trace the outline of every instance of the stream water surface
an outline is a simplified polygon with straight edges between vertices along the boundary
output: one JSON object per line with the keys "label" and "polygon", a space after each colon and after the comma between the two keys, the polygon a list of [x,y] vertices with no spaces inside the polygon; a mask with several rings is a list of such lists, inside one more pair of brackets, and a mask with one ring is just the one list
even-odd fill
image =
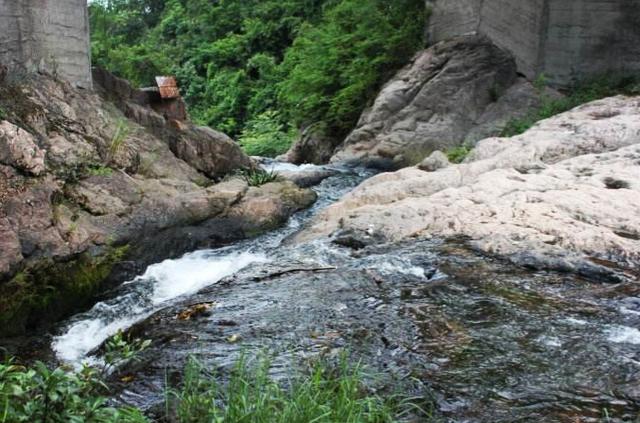
{"label": "stream water surface", "polygon": [[59,360],[74,364],[94,360],[97,346],[119,329],[130,329],[134,335],[153,341],[132,381],[121,387],[118,399],[148,409],[161,400],[167,374],[178,373],[189,356],[224,371],[241,355],[267,351],[274,356],[273,374],[287,376],[292,364],[323,355],[335,355],[345,351],[385,377],[375,386],[380,392],[402,390],[431,399],[445,422],[610,422],[637,421],[640,408],[640,285],[632,280],[614,285],[566,274],[526,270],[473,251],[464,240],[419,239],[355,250],[322,240],[296,246],[286,241],[316,213],[335,201],[369,175],[365,170],[344,169],[315,188],[320,196],[316,206],[293,217],[285,228],[224,248],[195,252],[148,267],[145,273],[115,290],[109,298],[62,324],[52,346]]}

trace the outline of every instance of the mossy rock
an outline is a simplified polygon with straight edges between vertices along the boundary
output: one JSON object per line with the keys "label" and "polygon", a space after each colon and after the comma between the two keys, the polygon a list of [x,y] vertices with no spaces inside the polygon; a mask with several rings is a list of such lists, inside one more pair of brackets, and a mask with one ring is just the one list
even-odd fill
{"label": "mossy rock", "polygon": [[115,265],[123,260],[129,249],[128,245],[120,247],[110,247],[98,254],[84,253],[67,262],[56,262],[51,259],[44,259],[27,267],[17,274],[9,281],[0,285],[0,336],[18,335],[30,330],[48,326],[89,304],[92,299],[103,290],[105,282],[109,277]]}

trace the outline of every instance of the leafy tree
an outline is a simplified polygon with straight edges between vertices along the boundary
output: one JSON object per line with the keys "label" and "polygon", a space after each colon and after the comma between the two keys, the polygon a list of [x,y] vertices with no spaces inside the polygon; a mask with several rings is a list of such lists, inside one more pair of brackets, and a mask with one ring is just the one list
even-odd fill
{"label": "leafy tree", "polygon": [[[422,44],[424,20],[424,2],[420,0],[399,0],[391,2],[382,0],[97,0],[90,5],[94,62],[141,86],[151,85],[155,75],[176,74],[194,120],[239,137],[248,126],[265,121],[265,116],[275,120],[269,124],[284,134],[313,122],[324,122],[333,136],[340,137],[351,128],[362,110],[373,97],[383,82],[399,67],[403,65]],[[282,142],[282,137],[275,137],[274,142]],[[273,151],[282,149],[280,144]]]}
{"label": "leafy tree", "polygon": [[353,127],[366,104],[373,99],[381,85],[400,67],[407,62],[422,43],[425,14],[424,2],[419,0],[398,0],[391,2],[380,0],[342,0],[328,10],[319,25],[305,25],[291,48],[287,52],[283,66],[286,70],[287,77],[281,84],[280,103],[290,119],[298,125],[304,126],[316,122],[325,122],[332,136],[343,136]]}

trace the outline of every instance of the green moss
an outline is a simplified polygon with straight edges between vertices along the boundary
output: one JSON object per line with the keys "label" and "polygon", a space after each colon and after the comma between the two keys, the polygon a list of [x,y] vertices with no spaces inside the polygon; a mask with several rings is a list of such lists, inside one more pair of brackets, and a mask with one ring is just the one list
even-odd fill
{"label": "green moss", "polygon": [[103,282],[109,277],[114,265],[122,260],[128,252],[129,246],[109,247],[101,254],[96,256],[85,253],[68,262],[59,263],[47,258],[30,266],[14,276],[9,282],[0,285],[0,334],[18,334],[28,328],[50,323],[85,305],[95,295],[101,291]]}

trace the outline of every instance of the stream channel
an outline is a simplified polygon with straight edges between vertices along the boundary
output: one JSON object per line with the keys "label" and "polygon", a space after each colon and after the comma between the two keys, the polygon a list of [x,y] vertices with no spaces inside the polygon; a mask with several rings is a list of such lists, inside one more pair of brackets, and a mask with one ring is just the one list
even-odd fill
{"label": "stream channel", "polygon": [[[609,284],[562,273],[527,270],[474,251],[465,240],[417,239],[395,244],[372,245],[358,250],[319,240],[297,246],[286,241],[318,212],[341,197],[372,173],[359,169],[345,169],[314,187],[320,198],[313,208],[292,216],[287,226],[259,237],[219,249],[198,251],[150,266],[143,275],[121,285],[106,300],[60,324],[51,346],[59,360],[73,364],[99,360],[95,353],[100,344],[119,329],[129,329],[138,337],[154,341],[143,356],[134,380],[119,389],[118,400],[148,408],[161,401],[167,374],[178,373],[190,356],[225,372],[242,353],[253,355],[266,351],[274,357],[272,374],[286,376],[293,364],[322,355],[336,355],[343,351],[385,377],[377,382],[380,392],[397,389],[430,398],[443,422],[612,422],[637,421],[640,403],[640,288],[637,281]],[[183,313],[206,308],[185,318]]]}

